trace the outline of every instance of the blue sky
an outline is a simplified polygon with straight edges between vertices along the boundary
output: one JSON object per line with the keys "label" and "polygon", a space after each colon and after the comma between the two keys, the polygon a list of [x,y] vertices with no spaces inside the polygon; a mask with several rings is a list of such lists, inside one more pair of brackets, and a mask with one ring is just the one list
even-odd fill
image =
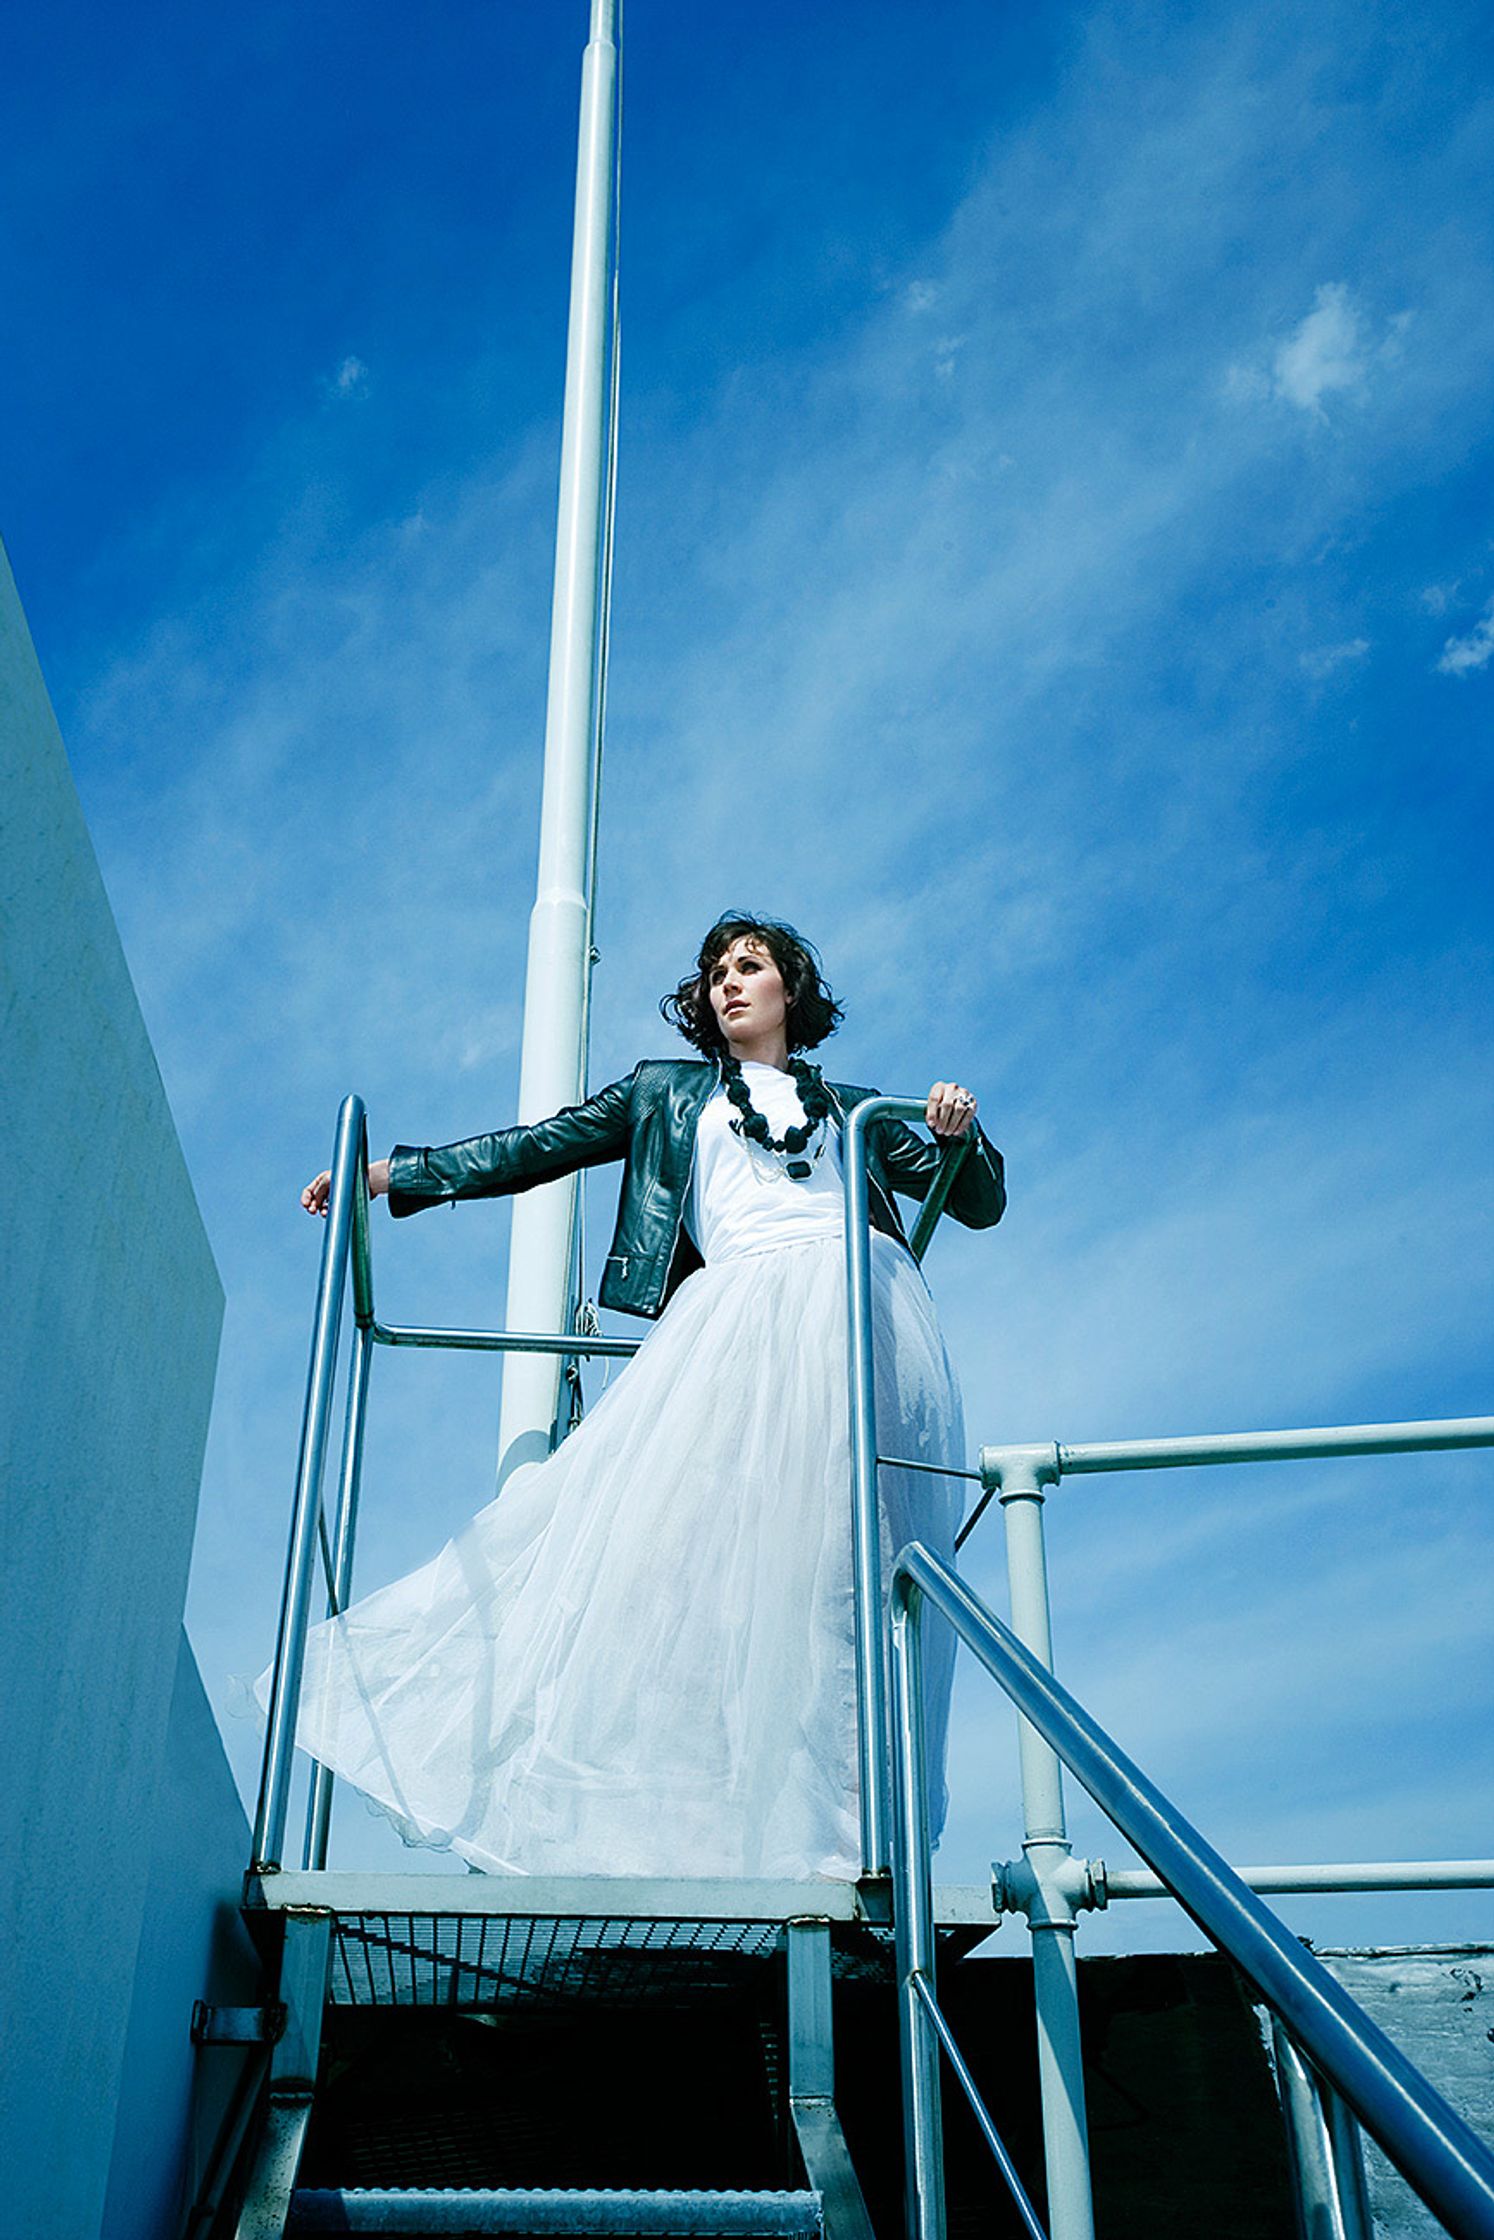
{"label": "blue sky", "polygon": [[[1490,1407],[1489,736],[1494,663],[1492,57],[1475,7],[1057,7],[772,5],[714,11],[632,0],[625,71],[623,432],[593,1078],[670,1047],[653,1008],[719,907],[740,902],[790,915],[818,939],[848,1010],[835,1070],[904,1090],[947,1072],[972,1082],[1011,1167],[1012,1214],[995,1238],[941,1237],[931,1264],[978,1439],[1094,1437],[1478,1412]],[[376,1140],[444,1140],[511,1115],[535,844],[581,5],[362,7],[54,11],[8,22],[3,38],[4,527],[230,1299],[189,1620],[215,1702],[271,1641],[318,1237],[293,1204],[349,1087],[368,1099]],[[1489,1844],[1489,1468],[1478,1458],[1076,1482],[1051,1504],[1059,1670],[1236,1858],[1481,1854]],[[488,1495],[497,1408],[491,1364],[380,1360],[361,1576],[370,1585],[415,1562]],[[507,1216],[488,1206],[377,1231],[381,1300],[407,1320],[490,1321],[501,1300]],[[969,1687],[957,1723],[947,1875],[968,1880],[1017,1841],[1005,1718]],[[1485,1900],[1301,1905],[1293,1923],[1334,1941],[1488,1934]],[[1176,1941],[1160,1908],[1134,1908],[1089,1940]],[[382,1831],[351,1807],[343,1854],[391,1863]],[[1000,1599],[995,1529],[970,1547],[975,1582]],[[255,1738],[229,1719],[229,1748],[248,1779]],[[1078,1841],[1120,1856],[1076,1809]]]}

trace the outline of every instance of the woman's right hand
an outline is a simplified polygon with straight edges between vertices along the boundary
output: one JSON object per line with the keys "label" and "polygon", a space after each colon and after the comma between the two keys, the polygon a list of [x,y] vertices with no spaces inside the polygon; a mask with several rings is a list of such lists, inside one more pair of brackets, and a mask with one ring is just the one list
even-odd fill
{"label": "woman's right hand", "polygon": [[[323,1171],[308,1184],[301,1194],[300,1203],[309,1214],[326,1217],[332,1177],[330,1171]],[[367,1172],[368,1191],[372,1199],[388,1194],[390,1181],[389,1160],[383,1159],[370,1162]]]}

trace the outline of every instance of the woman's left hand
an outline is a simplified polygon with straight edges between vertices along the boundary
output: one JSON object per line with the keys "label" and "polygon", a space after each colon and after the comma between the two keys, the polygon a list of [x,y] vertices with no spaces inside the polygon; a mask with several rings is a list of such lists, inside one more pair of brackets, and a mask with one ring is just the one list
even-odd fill
{"label": "woman's left hand", "polygon": [[957,1138],[966,1134],[975,1121],[978,1102],[970,1092],[957,1083],[936,1082],[929,1091],[925,1121],[932,1132],[944,1138]]}

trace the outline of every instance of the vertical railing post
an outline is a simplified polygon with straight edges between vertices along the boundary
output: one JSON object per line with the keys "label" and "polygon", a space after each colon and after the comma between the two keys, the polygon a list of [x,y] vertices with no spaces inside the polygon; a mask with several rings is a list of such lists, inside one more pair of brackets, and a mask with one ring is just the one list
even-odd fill
{"label": "vertical railing post", "polygon": [[922,1599],[915,1585],[899,1577],[893,1584],[890,1642],[894,1785],[894,1922],[902,2066],[907,2240],[944,2240],[945,2224],[939,2049],[932,2023],[917,1989],[920,1980],[935,1989],[936,1934],[934,1928],[927,1772],[922,1712],[921,1629]]}
{"label": "vertical railing post", "polygon": [[[926,1108],[921,1101],[877,1096],[855,1105],[846,1119],[843,1138],[847,1275],[849,1396],[861,1868],[863,1879],[886,1875],[891,1855],[890,1750],[887,1705],[887,1648],[882,1587],[880,1506],[878,1501],[875,1354],[867,1145],[870,1128],[883,1118],[922,1120]],[[931,1191],[935,1220],[968,1146],[948,1146]],[[929,1221],[915,1232],[924,1247],[933,1228]]]}
{"label": "vertical railing post", "polygon": [[1324,2080],[1319,2080],[1334,2170],[1339,2215],[1346,2240],[1374,2240],[1375,2228],[1369,2200],[1361,2134],[1356,2118],[1343,2100]]}
{"label": "vertical railing post", "polygon": [[299,1453],[294,1506],[268,1708],[267,1733],[253,1839],[252,1872],[275,1872],[281,1865],[320,1512],[321,1495],[359,1167],[367,1164],[365,1111],[361,1098],[348,1096],[340,1108],[325,1229]]}
{"label": "vertical railing post", "polygon": [[1271,2038],[1301,2240],[1374,2240],[1374,2228],[1368,2205],[1358,2128],[1351,2112],[1304,2058],[1278,2013],[1271,2016]]}
{"label": "vertical railing post", "polygon": [[843,1148],[848,1305],[848,1365],[852,1494],[852,1543],[858,1726],[859,1803],[862,1876],[885,1875],[890,1859],[888,1733],[877,1465],[875,1355],[866,1148],[867,1127],[895,1102],[878,1097],[854,1107],[845,1125]]}
{"label": "vertical railing post", "polygon": [[[1076,1914],[1066,1869],[1069,1857],[1060,1757],[1025,1718],[1018,1717],[1019,1753],[1024,1819],[1023,1853],[1029,1870],[1024,1899],[1031,1937],[1050,2234],[1053,2240],[1093,2240],[1094,2229],[1075,1956]],[[1046,1486],[1058,1482],[1057,1447],[1008,1451],[998,1466],[1005,1525],[1012,1631],[1051,1671],[1053,1662],[1043,1514]]]}
{"label": "vertical railing post", "polygon": [[[348,1382],[343,1448],[334,1534],[329,1615],[346,1609],[350,1598],[357,1525],[369,1377],[374,1346],[371,1326],[364,1324],[355,1330]],[[308,1807],[304,1854],[304,1867],[319,1872],[326,1864],[331,1805],[335,1778],[331,1768],[318,1761],[313,1770]]]}

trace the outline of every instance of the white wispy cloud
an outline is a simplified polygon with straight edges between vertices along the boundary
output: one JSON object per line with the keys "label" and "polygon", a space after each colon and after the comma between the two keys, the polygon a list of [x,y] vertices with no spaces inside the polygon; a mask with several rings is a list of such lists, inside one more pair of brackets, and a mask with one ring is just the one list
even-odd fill
{"label": "white wispy cloud", "polygon": [[1320,410],[1323,395],[1357,386],[1364,379],[1366,367],[1362,317],[1344,283],[1324,283],[1316,292],[1314,308],[1276,350],[1271,363],[1275,394],[1308,411]]}
{"label": "white wispy cloud", "polygon": [[1490,598],[1480,618],[1466,635],[1449,637],[1436,664],[1437,672],[1446,675],[1461,676],[1474,674],[1484,669],[1494,657],[1494,598]]}
{"label": "white wispy cloud", "polygon": [[1240,402],[1276,399],[1320,419],[1324,417],[1324,399],[1362,390],[1375,369],[1396,365],[1405,351],[1413,314],[1403,311],[1393,314],[1375,331],[1368,313],[1345,282],[1322,282],[1315,291],[1312,308],[1287,335],[1261,352],[1233,363],[1226,373],[1225,394]]}
{"label": "white wispy cloud", "polygon": [[335,371],[323,383],[324,391],[335,399],[348,399],[365,395],[369,386],[369,369],[362,359],[351,354],[343,358]]}
{"label": "white wispy cloud", "polygon": [[1301,667],[1313,681],[1323,681],[1335,671],[1349,664],[1358,663],[1370,650],[1370,641],[1361,637],[1304,652],[1299,658]]}

